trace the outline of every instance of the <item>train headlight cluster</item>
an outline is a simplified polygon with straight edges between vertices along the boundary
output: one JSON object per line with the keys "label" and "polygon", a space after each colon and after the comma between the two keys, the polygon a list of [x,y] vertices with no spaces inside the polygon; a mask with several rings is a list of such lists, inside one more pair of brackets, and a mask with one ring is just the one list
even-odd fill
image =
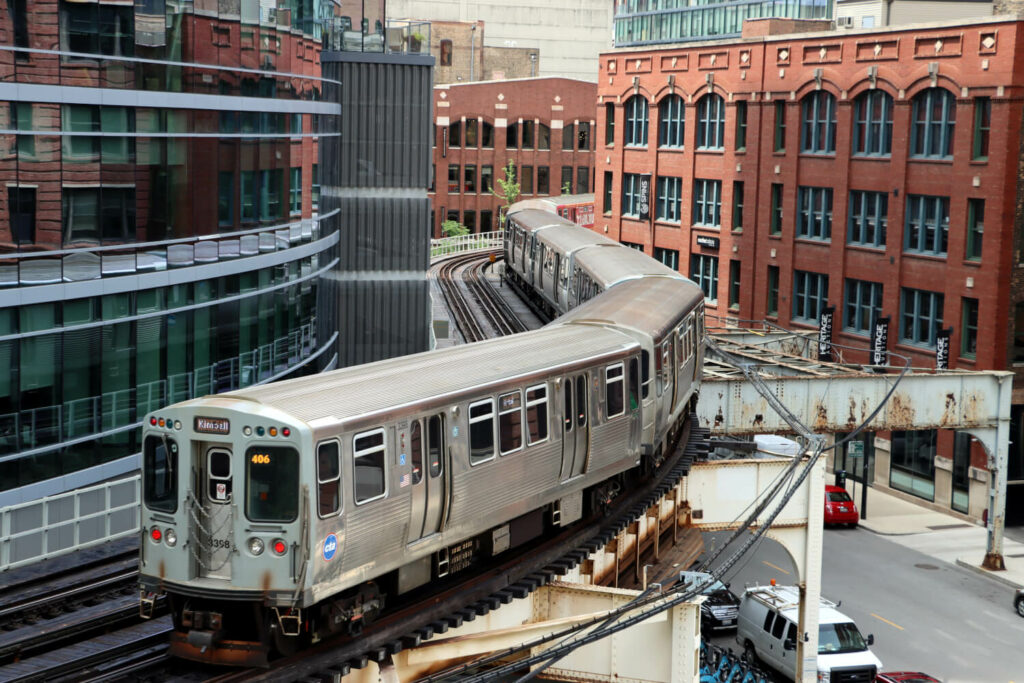
{"label": "train headlight cluster", "polygon": [[157,544],[161,543],[161,541],[169,547],[175,547],[177,543],[177,538],[176,531],[172,528],[167,528],[163,530],[156,526],[155,526],[150,529],[149,534],[152,541]]}
{"label": "train headlight cluster", "polygon": [[153,427],[172,429],[179,431],[182,429],[182,424],[180,420],[166,419],[162,417],[151,416],[149,419],[149,424]]}
{"label": "train headlight cluster", "polygon": [[281,539],[274,539],[272,546],[273,551],[276,555],[280,556],[284,554],[287,548],[286,543]]}
{"label": "train headlight cluster", "polygon": [[248,546],[250,553],[257,556],[262,554],[264,550],[264,543],[262,539],[255,537],[249,539]]}
{"label": "train headlight cluster", "polygon": [[243,435],[248,437],[254,434],[259,437],[269,436],[274,437],[280,436],[285,437],[290,437],[293,431],[288,427],[283,427],[279,428],[275,426],[268,427],[260,426],[251,427],[247,425],[242,428]]}

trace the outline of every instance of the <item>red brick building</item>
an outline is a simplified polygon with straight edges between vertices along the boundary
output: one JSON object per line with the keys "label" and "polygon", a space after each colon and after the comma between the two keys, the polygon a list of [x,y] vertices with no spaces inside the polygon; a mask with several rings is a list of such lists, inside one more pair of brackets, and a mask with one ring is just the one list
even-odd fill
{"label": "red brick building", "polygon": [[436,86],[434,90],[435,131],[434,140],[434,181],[431,190],[434,236],[440,237],[442,223],[449,218],[457,220],[474,232],[497,230],[499,207],[504,203],[490,192],[492,188],[501,191],[496,181],[504,178],[504,168],[511,158],[516,168],[522,197],[558,195],[566,187],[570,193],[593,192],[594,146],[594,105],[597,89],[594,83],[562,78],[545,77]]}
{"label": "red brick building", "polygon": [[[596,229],[644,250],[692,277],[705,289],[709,314],[725,318],[770,320],[790,329],[817,329],[822,308],[834,305],[833,338],[847,362],[866,362],[876,320],[889,318],[888,350],[909,357],[915,367],[936,367],[936,340],[949,330],[949,368],[1017,370],[1009,480],[1023,479],[1021,417],[1024,396],[1024,274],[1020,224],[1022,117],[1024,110],[1024,23],[1003,19],[840,32],[792,33],[802,22],[773,20],[747,21],[742,39],[618,51],[601,55],[598,83]],[[984,508],[985,457],[963,434],[904,432],[879,441],[874,480],[976,517]]]}

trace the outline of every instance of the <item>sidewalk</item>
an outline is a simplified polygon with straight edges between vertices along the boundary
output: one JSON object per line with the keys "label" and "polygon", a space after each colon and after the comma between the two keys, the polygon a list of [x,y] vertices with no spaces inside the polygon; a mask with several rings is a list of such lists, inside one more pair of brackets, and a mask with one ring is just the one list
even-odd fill
{"label": "sidewalk", "polygon": [[[1015,588],[1024,586],[1024,544],[1003,536],[1004,571],[991,571],[980,567],[987,549],[987,532],[985,528],[965,521],[959,518],[923,507],[876,488],[868,488],[867,518],[861,520],[860,527],[878,534],[888,536],[895,542],[940,560],[966,568]],[[859,483],[856,490],[856,504],[860,507],[861,491]],[[852,491],[852,483],[848,481],[847,488]]]}

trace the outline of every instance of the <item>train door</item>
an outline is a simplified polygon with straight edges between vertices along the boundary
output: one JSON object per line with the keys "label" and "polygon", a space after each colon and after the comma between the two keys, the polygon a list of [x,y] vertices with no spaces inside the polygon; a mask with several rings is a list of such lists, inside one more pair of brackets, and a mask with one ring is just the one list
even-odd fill
{"label": "train door", "polygon": [[233,496],[231,451],[223,446],[203,443],[195,450],[196,460],[193,465],[193,499],[189,502],[192,508],[190,516],[191,535],[197,542],[193,549],[193,556],[197,563],[197,575],[202,578],[231,579],[231,558],[233,550]]}
{"label": "train door", "polygon": [[588,459],[589,435],[589,404],[587,394],[587,378],[585,374],[564,377],[563,388],[563,447],[562,476],[565,481],[585,472]]}
{"label": "train door", "polygon": [[410,453],[412,486],[410,520],[408,539],[411,543],[441,530],[446,503],[446,483],[445,474],[447,470],[445,441],[444,414],[438,414],[412,421],[410,432]]}
{"label": "train door", "polygon": [[447,473],[450,471],[446,443],[445,415],[438,413],[425,419],[425,432],[426,474],[423,480],[426,486],[425,514],[423,528],[423,536],[428,536],[441,531],[447,506]]}
{"label": "train door", "polygon": [[667,390],[671,397],[670,410],[674,410],[677,399],[679,366],[678,361],[678,356],[676,349],[678,346],[678,335],[673,331],[668,339],[664,343],[665,365],[669,372],[668,379],[670,385]]}

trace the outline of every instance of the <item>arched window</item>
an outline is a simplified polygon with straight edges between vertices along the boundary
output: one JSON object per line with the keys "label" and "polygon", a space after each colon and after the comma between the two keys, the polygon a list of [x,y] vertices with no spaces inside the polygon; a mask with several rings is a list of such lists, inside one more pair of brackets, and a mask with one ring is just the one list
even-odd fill
{"label": "arched window", "polygon": [[836,106],[834,96],[824,91],[815,91],[804,97],[802,103],[801,152],[811,154],[835,154],[836,118]]}
{"label": "arched window", "polygon": [[481,147],[486,148],[494,148],[494,129],[493,124],[483,120],[481,127]]}
{"label": "arched window", "polygon": [[550,127],[540,122],[537,127],[537,150],[550,150]]}
{"label": "arched window", "polygon": [[956,111],[955,95],[942,88],[935,87],[923,91],[912,99],[912,116],[911,157],[948,158],[952,157]]}
{"label": "arched window", "polygon": [[625,105],[625,145],[630,146],[647,146],[648,113],[648,104],[647,99],[639,95],[635,95],[628,99]]}
{"label": "arched window", "polygon": [[461,147],[461,121],[455,121],[449,125],[449,137],[448,141],[449,147]]}
{"label": "arched window", "polygon": [[478,145],[478,123],[477,119],[468,119],[465,123],[465,147],[470,148],[476,148]]}
{"label": "arched window", "polygon": [[439,66],[452,66],[452,40],[448,39],[440,40],[440,55]]}
{"label": "arched window", "polygon": [[722,149],[724,145],[725,108],[724,101],[719,95],[711,93],[702,97],[698,102],[698,124],[696,145],[698,149]]}
{"label": "arched window", "polygon": [[661,100],[659,104],[659,128],[658,143],[659,147],[682,148],[684,139],[685,125],[685,111],[683,99],[677,95],[669,95]]}
{"label": "arched window", "polygon": [[894,102],[892,96],[882,90],[869,90],[857,97],[854,104],[853,154],[860,156],[890,156],[892,144],[892,119]]}

